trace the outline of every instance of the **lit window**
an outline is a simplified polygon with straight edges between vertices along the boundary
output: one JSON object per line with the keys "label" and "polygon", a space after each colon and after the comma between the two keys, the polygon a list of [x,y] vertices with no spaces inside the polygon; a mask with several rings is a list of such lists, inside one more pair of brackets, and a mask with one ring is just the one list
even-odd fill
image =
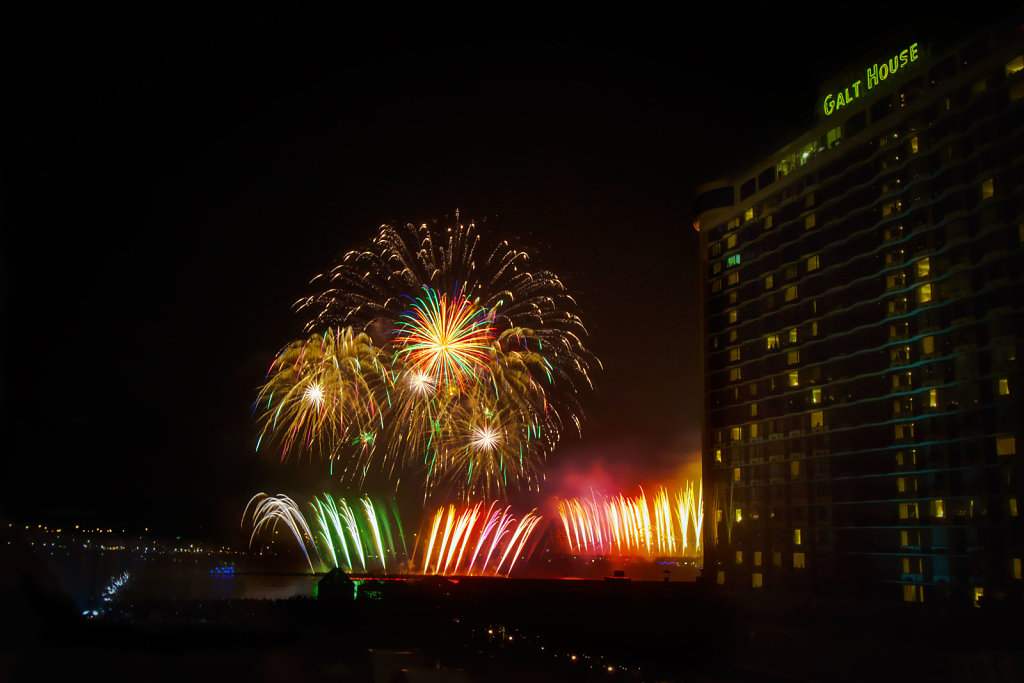
{"label": "lit window", "polygon": [[788,374],[788,378],[789,386],[794,387],[799,386],[799,371],[793,371]]}
{"label": "lit window", "polygon": [[722,268],[722,261],[718,261],[713,264],[712,269],[713,274],[716,275],[721,272]]}
{"label": "lit window", "polygon": [[974,606],[976,607],[980,606],[979,601],[983,599],[984,595],[984,587],[976,587],[973,589],[974,599]]}
{"label": "lit window", "polygon": [[1016,453],[1015,446],[1015,437],[1011,436],[1006,436],[1004,437],[997,437],[996,444],[997,455],[1001,456],[1006,455],[1013,455]]}
{"label": "lit window", "polygon": [[894,430],[896,440],[905,438],[909,439],[914,437],[914,423],[904,423],[895,425]]}
{"label": "lit window", "polygon": [[925,284],[918,287],[917,293],[917,297],[918,303],[926,303],[932,300],[932,291],[931,284]]}
{"label": "lit window", "polygon": [[907,602],[923,602],[923,587],[919,585],[905,584],[903,587],[903,599]]}
{"label": "lit window", "polygon": [[738,381],[742,379],[741,372],[741,368],[737,367],[733,367],[735,368],[730,368],[729,377],[730,381]]}
{"label": "lit window", "polygon": [[766,347],[768,351],[779,348],[780,344],[779,338],[777,334],[773,334],[766,337]]}
{"label": "lit window", "polygon": [[737,242],[737,234],[732,234],[728,236],[726,243],[726,249],[732,249],[736,246]]}
{"label": "lit window", "polygon": [[810,229],[816,227],[816,221],[815,214],[810,214],[805,217],[805,229]]}
{"label": "lit window", "polygon": [[935,408],[938,407],[938,398],[936,389],[930,389],[929,392],[929,407]]}
{"label": "lit window", "polygon": [[738,482],[741,481],[741,469],[739,468],[734,468],[733,474],[734,478],[734,481]]}
{"label": "lit window", "polygon": [[763,573],[752,573],[752,588],[759,588],[763,586]]}
{"label": "lit window", "polygon": [[793,285],[785,288],[785,301],[789,302],[795,300],[798,295],[797,285]]}
{"label": "lit window", "polygon": [[750,416],[752,417],[756,417],[758,412],[756,403],[752,403],[750,407]]}
{"label": "lit window", "polygon": [[737,271],[731,271],[727,276],[727,281],[726,283],[729,287],[737,284],[739,280],[739,276]]}
{"label": "lit window", "polygon": [[790,328],[788,331],[788,340],[790,344],[795,344],[798,340],[798,333],[796,328]]}
{"label": "lit window", "polygon": [[719,256],[721,252],[721,243],[715,243],[710,246],[709,252],[709,256],[712,258]]}
{"label": "lit window", "polygon": [[756,423],[750,425],[750,437],[753,439],[757,438],[759,433],[758,426]]}
{"label": "lit window", "polygon": [[918,137],[914,135],[910,140],[911,152],[916,154],[919,150]]}
{"label": "lit window", "polygon": [[1000,396],[1008,396],[1010,392],[1009,391],[1008,379],[1004,378],[998,379],[998,392]]}
{"label": "lit window", "polygon": [[899,506],[899,515],[900,519],[916,519],[918,516],[918,503],[901,503]]}
{"label": "lit window", "polygon": [[1011,574],[1012,578],[1018,580],[1022,578],[1022,562],[1021,558],[1012,558],[1012,569]]}
{"label": "lit window", "polygon": [[797,569],[801,569],[805,568],[805,554],[802,552],[794,552],[793,555],[793,567]]}
{"label": "lit window", "polygon": [[1015,517],[1018,516],[1018,504],[1016,498],[1009,498],[1009,505],[1010,515]]}
{"label": "lit window", "polygon": [[835,127],[827,132],[826,136],[827,142],[827,147],[830,149],[840,143],[842,135],[841,127]]}
{"label": "lit window", "polygon": [[740,360],[740,347],[734,347],[729,350],[729,361],[735,361]]}
{"label": "lit window", "polygon": [[743,432],[742,427],[732,427],[731,430],[731,437],[733,441],[742,440],[743,436]]}
{"label": "lit window", "polygon": [[764,224],[764,229],[771,229],[773,226],[773,217],[772,215],[768,215],[765,219]]}
{"label": "lit window", "polygon": [[944,518],[944,501],[941,499],[936,499],[931,502],[932,516],[936,518]]}
{"label": "lit window", "polygon": [[916,274],[918,279],[922,279],[926,277],[930,274],[930,259],[926,257],[919,260],[916,264]]}
{"label": "lit window", "polygon": [[716,512],[716,522],[720,522],[723,520],[724,512],[722,509],[717,509]]}
{"label": "lit window", "polygon": [[900,530],[900,545],[905,547],[910,545],[909,538],[909,532],[906,530]]}
{"label": "lit window", "polygon": [[741,254],[738,253],[730,255],[727,259],[727,267],[730,268],[741,264]]}
{"label": "lit window", "polygon": [[897,490],[902,493],[906,491],[906,477],[898,477],[897,480]]}
{"label": "lit window", "polygon": [[727,223],[727,229],[732,230],[740,225],[740,219],[737,215]]}
{"label": "lit window", "polygon": [[741,522],[742,520],[742,512],[741,508],[736,508],[735,511],[735,521],[737,522]]}
{"label": "lit window", "polygon": [[934,344],[934,337],[930,336],[922,338],[922,350],[925,355],[933,354],[935,349]]}
{"label": "lit window", "polygon": [[782,567],[782,552],[773,552],[772,560],[774,567]]}
{"label": "lit window", "polygon": [[992,197],[994,194],[994,188],[993,179],[986,179],[982,184],[982,199],[986,199]]}
{"label": "lit window", "polygon": [[754,216],[754,210],[753,208],[749,208],[745,211],[744,216],[744,220],[747,221],[752,220]]}
{"label": "lit window", "polygon": [[818,325],[817,321],[813,321],[811,324],[811,335],[813,336],[817,336],[818,332]]}
{"label": "lit window", "polygon": [[743,561],[743,552],[741,551],[736,551],[735,554],[735,560],[737,565],[742,565]]}
{"label": "lit window", "polygon": [[799,461],[791,461],[791,478],[795,479],[800,477],[800,465]]}
{"label": "lit window", "polygon": [[753,561],[755,566],[761,566],[762,562],[762,551],[754,551],[754,557]]}
{"label": "lit window", "polygon": [[822,428],[824,424],[823,417],[823,411],[813,411],[811,414],[811,428]]}
{"label": "lit window", "polygon": [[787,353],[787,364],[791,365],[796,364],[800,362],[800,354],[799,350],[792,350]]}
{"label": "lit window", "polygon": [[811,402],[814,404],[819,404],[821,401],[821,388],[813,388],[811,394]]}
{"label": "lit window", "polygon": [[728,313],[728,319],[729,323],[735,323],[738,318],[738,309],[731,309]]}
{"label": "lit window", "polygon": [[716,449],[715,452],[715,461],[718,462],[722,462],[722,453],[721,449]]}
{"label": "lit window", "polygon": [[[736,341],[737,337],[737,333],[735,329],[730,329],[728,335],[728,341],[731,343]],[[732,321],[735,322],[735,320]]]}
{"label": "lit window", "polygon": [[766,290],[771,289],[773,286],[773,277],[772,275],[768,275],[764,278],[765,288]]}
{"label": "lit window", "polygon": [[720,570],[716,574],[716,583],[719,585],[724,585],[725,581],[725,572]]}
{"label": "lit window", "polygon": [[809,257],[806,262],[806,267],[808,272],[816,270],[820,267],[820,256],[816,254]]}
{"label": "lit window", "polygon": [[1024,69],[1024,56],[1018,55],[1017,57],[1005,63],[1005,76],[1008,77]]}

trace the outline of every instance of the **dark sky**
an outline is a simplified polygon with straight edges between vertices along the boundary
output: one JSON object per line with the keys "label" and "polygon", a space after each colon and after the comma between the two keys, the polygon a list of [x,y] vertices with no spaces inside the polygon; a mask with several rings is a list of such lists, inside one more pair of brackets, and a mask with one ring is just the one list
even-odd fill
{"label": "dark sky", "polygon": [[301,492],[303,465],[283,466],[252,452],[256,435],[249,409],[272,353],[298,335],[303,321],[290,307],[343,252],[367,243],[381,222],[427,221],[455,211],[533,250],[575,290],[605,369],[583,403],[588,416],[583,439],[566,439],[552,461],[552,477],[600,466],[628,485],[673,472],[698,456],[701,403],[696,236],[689,211],[695,186],[777,149],[812,124],[818,84],[835,72],[957,23],[928,5],[894,10],[861,4],[744,15],[733,8],[685,16],[362,16],[263,9],[234,14],[151,9],[25,16],[8,26],[3,124],[2,381],[3,446],[2,513],[15,521],[100,521],[195,533],[231,528],[248,496],[258,490]]}

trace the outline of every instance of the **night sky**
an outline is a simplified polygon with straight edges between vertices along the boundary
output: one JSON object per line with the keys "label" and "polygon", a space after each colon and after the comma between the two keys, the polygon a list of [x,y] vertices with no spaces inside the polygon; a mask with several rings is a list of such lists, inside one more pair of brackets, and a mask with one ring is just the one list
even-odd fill
{"label": "night sky", "polygon": [[25,16],[8,27],[3,128],[2,374],[3,462],[1,513],[12,521],[147,526],[170,533],[229,534],[250,494],[259,491],[309,494],[309,464],[280,465],[271,453],[256,454],[251,404],[275,351],[299,335],[304,321],[291,306],[346,251],[367,244],[380,224],[441,220],[455,212],[531,251],[575,292],[605,370],[595,376],[596,391],[582,399],[587,418],[583,438],[565,438],[549,464],[552,487],[583,479],[629,487],[670,477],[698,460],[702,385],[697,300],[698,237],[691,225],[693,192],[701,184],[769,154],[813,124],[819,82],[914,40],[951,30],[963,19],[940,15],[928,4],[896,10],[861,4],[744,15],[732,8],[692,15],[363,16],[264,9],[235,14],[142,10]]}

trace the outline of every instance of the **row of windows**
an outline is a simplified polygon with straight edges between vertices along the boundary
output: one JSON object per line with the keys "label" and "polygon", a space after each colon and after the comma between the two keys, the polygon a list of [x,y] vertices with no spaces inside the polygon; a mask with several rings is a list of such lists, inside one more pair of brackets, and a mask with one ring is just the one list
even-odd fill
{"label": "row of windows", "polygon": [[[980,182],[980,195],[982,200],[989,199],[995,196],[995,178],[988,178]],[[818,270],[821,266],[820,254],[811,254],[803,258],[806,274]],[[882,205],[881,213],[884,218],[903,210],[902,200],[897,199]],[[884,234],[885,242],[903,238],[903,225],[896,225],[885,228]],[[739,271],[732,271],[725,277],[725,286],[733,286],[739,283],[740,279]],[[720,292],[724,286],[721,278],[713,278],[710,284],[711,294]],[[726,262],[728,267],[740,265],[742,261],[741,254],[730,255]],[[774,287],[774,273],[768,273],[763,275],[766,291]],[[796,266],[788,266],[783,271],[786,279],[793,279],[797,277]],[[809,214],[804,220],[806,228],[814,227],[816,222],[815,214]],[[711,266],[713,276],[722,271],[722,261],[714,261]],[[903,260],[889,256],[886,262],[886,266],[897,265]],[[729,248],[734,248],[737,235],[728,236]],[[714,252],[716,244],[711,248]]]}

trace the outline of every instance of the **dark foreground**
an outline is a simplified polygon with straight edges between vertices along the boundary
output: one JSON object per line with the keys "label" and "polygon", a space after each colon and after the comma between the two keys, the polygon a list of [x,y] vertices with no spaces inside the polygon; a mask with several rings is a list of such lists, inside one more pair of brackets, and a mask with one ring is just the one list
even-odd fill
{"label": "dark foreground", "polygon": [[115,603],[104,617],[86,620],[53,588],[25,578],[6,602],[9,635],[0,645],[0,679],[19,681],[53,680],[156,681],[544,681],[687,680],[710,681],[771,680],[1024,680],[1024,644],[1019,606],[1003,603],[980,608],[880,606],[846,599],[815,600],[769,593],[723,596],[694,583],[478,579],[366,582],[354,597],[351,584],[320,590],[319,597],[286,600],[164,601]]}

